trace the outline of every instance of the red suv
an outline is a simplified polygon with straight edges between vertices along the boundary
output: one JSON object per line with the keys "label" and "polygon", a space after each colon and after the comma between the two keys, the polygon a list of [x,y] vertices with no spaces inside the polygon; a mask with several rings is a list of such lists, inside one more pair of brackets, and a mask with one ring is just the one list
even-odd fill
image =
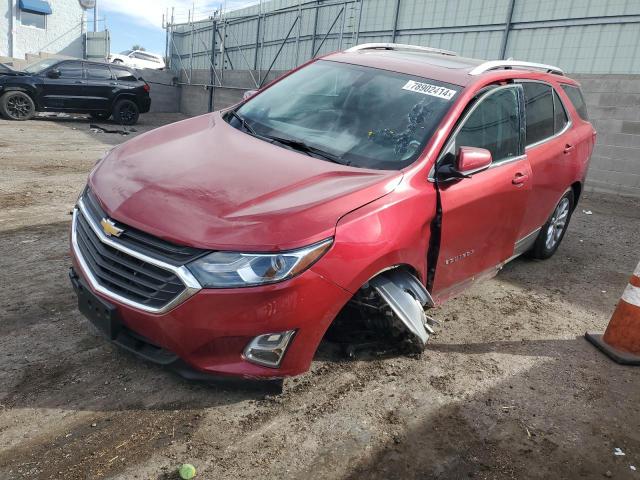
{"label": "red suv", "polygon": [[515,61],[484,61],[460,57],[444,50],[393,44],[365,44],[312,61],[267,86],[232,109],[196,117],[151,131],[113,149],[95,167],[74,212],[71,239],[74,265],[70,273],[81,311],[117,344],[149,360],[176,367],[185,375],[199,373],[250,378],[279,378],[306,372],[328,328],[338,340],[352,326],[361,339],[374,332],[378,340],[422,350],[432,330],[432,321],[424,312],[478,279],[495,274],[505,263],[524,253],[543,260],[556,252],[582,191],[596,134],[588,119],[579,86],[556,67]]}

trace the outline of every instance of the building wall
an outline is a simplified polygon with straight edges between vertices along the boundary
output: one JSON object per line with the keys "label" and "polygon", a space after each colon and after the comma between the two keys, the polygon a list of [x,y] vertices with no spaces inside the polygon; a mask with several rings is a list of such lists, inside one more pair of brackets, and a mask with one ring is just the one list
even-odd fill
{"label": "building wall", "polygon": [[[42,51],[74,57],[82,57],[83,53],[82,27],[83,11],[78,0],[49,0],[53,13],[47,16],[46,30],[20,25],[20,12],[18,6],[18,0],[0,0],[0,56],[23,58],[29,53],[38,53]],[[14,31],[13,38],[14,42],[12,52],[12,34],[11,30],[12,18]]]}

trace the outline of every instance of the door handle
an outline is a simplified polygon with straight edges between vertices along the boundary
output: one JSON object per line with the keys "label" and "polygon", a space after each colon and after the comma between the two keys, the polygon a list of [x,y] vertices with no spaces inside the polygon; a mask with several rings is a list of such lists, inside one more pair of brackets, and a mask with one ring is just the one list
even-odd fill
{"label": "door handle", "polygon": [[524,174],[519,172],[518,173],[517,172],[512,180],[512,184],[515,185],[521,185],[525,183],[528,180],[529,176],[528,174]]}
{"label": "door handle", "polygon": [[76,80],[74,83],[77,84],[83,84],[83,81]]}
{"label": "door handle", "polygon": [[110,85],[115,86],[119,85],[118,84],[117,82],[111,82]]}
{"label": "door handle", "polygon": [[563,151],[564,154],[568,154],[572,152],[574,150],[574,146],[570,144],[567,143]]}

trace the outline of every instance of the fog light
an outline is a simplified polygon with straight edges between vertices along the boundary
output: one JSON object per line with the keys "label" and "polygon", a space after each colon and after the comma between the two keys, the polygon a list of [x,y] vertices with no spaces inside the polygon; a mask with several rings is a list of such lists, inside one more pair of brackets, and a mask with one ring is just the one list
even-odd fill
{"label": "fog light", "polygon": [[283,332],[266,334],[255,337],[244,350],[244,356],[246,360],[256,364],[273,368],[277,368],[280,364],[283,358],[289,343],[295,332],[294,330]]}

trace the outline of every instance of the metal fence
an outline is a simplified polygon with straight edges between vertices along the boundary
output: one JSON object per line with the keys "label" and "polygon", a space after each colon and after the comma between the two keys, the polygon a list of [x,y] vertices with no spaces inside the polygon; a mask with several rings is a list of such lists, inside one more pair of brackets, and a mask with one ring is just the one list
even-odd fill
{"label": "metal fence", "polygon": [[105,31],[93,32],[86,32],[84,35],[84,55],[87,60],[100,61],[105,61],[109,55],[110,49],[110,37],[109,30],[103,30]]}
{"label": "metal fence", "polygon": [[215,65],[215,82],[220,82],[225,70],[257,70],[256,84],[260,84],[268,70],[288,70],[315,56],[365,42],[396,42],[445,48],[466,56],[491,59],[512,57],[525,60],[556,64],[572,73],[640,73],[640,0],[541,0],[534,2],[526,0],[389,0],[273,0],[261,4],[196,22],[167,25],[167,50],[171,68],[182,73],[188,83],[194,70],[210,69]]}

